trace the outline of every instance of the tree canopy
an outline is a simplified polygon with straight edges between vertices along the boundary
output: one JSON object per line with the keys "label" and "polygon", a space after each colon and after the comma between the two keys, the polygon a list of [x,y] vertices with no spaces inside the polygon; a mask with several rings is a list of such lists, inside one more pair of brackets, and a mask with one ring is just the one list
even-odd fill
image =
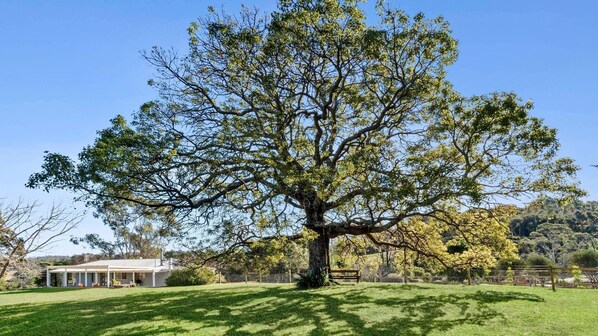
{"label": "tree canopy", "polygon": [[566,225],[574,231],[580,233],[586,233],[598,238],[598,202],[594,201],[583,202],[578,200],[564,205],[560,204],[557,199],[546,198],[533,202],[521,210],[510,222],[511,229],[517,236],[527,237],[537,229],[539,225],[546,223],[557,223]]}
{"label": "tree canopy", "polygon": [[237,246],[259,238],[308,232],[314,236],[310,243],[309,270],[316,275],[328,268],[328,239],[344,235],[369,235],[402,226],[409,218],[428,215],[443,221],[454,209],[491,207],[500,202],[537,193],[552,193],[560,197],[580,194],[573,177],[577,169],[569,158],[559,158],[556,131],[528,113],[534,106],[509,91],[471,97],[462,97],[445,78],[447,67],[457,60],[457,43],[443,17],[428,19],[422,13],[411,17],[380,2],[377,7],[378,21],[370,26],[356,0],[284,0],[271,15],[263,15],[257,9],[245,8],[236,16],[214,11],[189,26],[189,52],[182,56],[172,50],[154,47],[143,55],[158,73],[149,83],[159,91],[159,99],[143,104],[130,122],[118,115],[110,127],[99,132],[96,142],[83,150],[76,161],[59,153],[46,154],[42,172],[32,175],[27,186],[68,189],[78,192],[96,207],[116,199],[176,214],[179,223],[184,222],[200,230],[195,234],[214,244]]}
{"label": "tree canopy", "polygon": [[160,249],[164,247],[166,239],[168,238],[173,230],[166,225],[172,221],[167,220],[170,216],[165,216],[159,212],[147,212],[142,207],[120,201],[116,202],[105,202],[103,206],[96,211],[96,216],[102,218],[103,222],[111,228],[114,236],[114,241],[107,241],[95,233],[87,234],[82,237],[71,237],[70,241],[77,245],[82,243],[92,248],[100,251],[104,256],[112,258],[117,257],[128,259],[133,258],[154,258],[158,257],[160,253]]}

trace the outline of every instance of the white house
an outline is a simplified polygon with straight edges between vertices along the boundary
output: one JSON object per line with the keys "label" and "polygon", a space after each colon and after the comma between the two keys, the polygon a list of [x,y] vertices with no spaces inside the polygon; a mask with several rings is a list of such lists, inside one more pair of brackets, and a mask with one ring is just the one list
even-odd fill
{"label": "white house", "polygon": [[117,259],[115,260],[103,260],[85,263],[77,265],[59,266],[48,266],[46,272],[47,278],[47,287],[51,287],[51,277],[54,273],[56,277],[61,275],[62,283],[62,287],[109,287],[113,284],[113,280],[119,281],[123,284],[135,284],[143,286],[152,287],[165,286],[165,279],[170,276],[173,266],[172,260],[164,261],[160,259]]}

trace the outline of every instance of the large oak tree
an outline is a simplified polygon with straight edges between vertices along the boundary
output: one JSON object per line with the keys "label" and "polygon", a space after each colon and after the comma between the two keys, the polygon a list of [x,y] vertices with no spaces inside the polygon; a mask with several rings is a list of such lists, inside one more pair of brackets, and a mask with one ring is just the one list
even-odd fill
{"label": "large oak tree", "polygon": [[309,245],[309,272],[316,277],[326,272],[329,239],[342,235],[368,235],[388,231],[414,216],[441,216],[449,210],[488,206],[499,201],[544,192],[563,195],[578,192],[571,178],[577,170],[570,159],[558,159],[556,131],[528,113],[532,106],[512,93],[495,93],[467,98],[460,96],[445,78],[446,68],[457,59],[457,45],[444,18],[427,19],[421,13],[412,17],[379,3],[377,24],[367,24],[362,10],[353,0],[280,0],[277,11],[268,16],[246,7],[236,17],[210,9],[210,14],[189,26],[189,52],[182,56],[171,50],[155,48],[143,54],[157,72],[157,78],[149,82],[159,91],[159,99],[144,104],[129,123],[121,115],[112,121],[112,126],[100,132],[96,142],[82,151],[78,161],[53,153],[46,156],[42,172],[32,175],[28,186],[69,189],[79,192],[96,206],[118,199],[157,209],[165,209],[203,229],[203,237],[236,246],[259,237],[296,234],[305,229],[314,236]]}

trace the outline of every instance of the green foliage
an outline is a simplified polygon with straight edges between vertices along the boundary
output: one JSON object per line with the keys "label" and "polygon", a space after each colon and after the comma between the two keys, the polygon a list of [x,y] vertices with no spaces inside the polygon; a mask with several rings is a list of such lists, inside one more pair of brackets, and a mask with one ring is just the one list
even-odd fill
{"label": "green foliage", "polygon": [[5,279],[0,279],[0,291],[10,290],[14,288],[14,283],[12,282],[10,282]]}
{"label": "green foliage", "polygon": [[579,268],[578,266],[574,265],[571,267],[571,271],[574,282],[574,286],[577,288],[584,288],[584,286],[582,284],[582,272]]}
{"label": "green foliage", "polygon": [[559,223],[545,223],[539,225],[536,230],[530,234],[529,238],[524,238],[519,241],[520,250],[525,254],[536,253],[549,259],[553,262],[562,266],[566,263],[568,255],[575,250],[587,249],[594,245],[595,239],[586,233],[577,233],[570,229],[567,225]]}
{"label": "green foliage", "polygon": [[527,266],[527,264],[525,260],[521,259],[501,259],[497,261],[496,269],[502,270],[506,270],[510,267],[517,268],[522,268],[526,266]]}
{"label": "green foliage", "polygon": [[528,266],[533,266],[548,267],[556,265],[551,260],[541,255],[535,254],[530,254],[525,260]]}
{"label": "green foliage", "polygon": [[508,267],[506,271],[506,284],[512,286],[514,283],[514,274],[515,274],[514,270],[511,269],[511,267]]}
{"label": "green foliage", "polygon": [[577,265],[583,268],[587,268],[598,267],[598,251],[589,249],[587,250],[583,250],[574,252],[570,256],[569,263],[572,264]]}
{"label": "green foliage", "polygon": [[279,263],[281,271],[292,270],[298,273],[299,271],[307,268],[308,262],[308,251],[305,242],[287,241],[285,245],[283,246],[282,251],[284,255]]}
{"label": "green foliage", "polygon": [[304,289],[317,288],[325,286],[329,286],[331,283],[329,277],[328,271],[325,267],[324,269],[314,270],[308,269],[307,273],[303,274],[299,274],[299,278],[296,285],[298,289]]}
{"label": "green foliage", "polygon": [[594,201],[589,201],[585,202],[579,201],[575,201],[564,204],[555,199],[545,198],[536,201],[520,211],[520,213],[511,220],[510,226],[513,233],[519,236],[527,237],[536,230],[539,225],[546,223],[552,223],[565,224],[573,231],[579,233],[587,233],[591,235],[595,238],[598,238],[598,202]]}
{"label": "green foliage", "polygon": [[210,270],[206,268],[185,268],[183,269],[174,269],[169,277],[165,279],[166,285],[169,286],[185,286],[202,285],[214,283],[216,280],[216,275]]}
{"label": "green foliage", "polygon": [[234,273],[243,273],[248,272],[257,273],[261,275],[267,275],[272,270],[277,269],[281,272],[289,271],[289,267],[300,268],[306,263],[305,256],[305,251],[302,251],[299,245],[284,238],[279,239],[257,240],[252,242],[242,249],[239,249],[221,258],[221,263],[222,267]]}
{"label": "green foliage", "polygon": [[[440,273],[444,274],[450,282],[457,282],[462,283],[468,281],[468,276],[474,279],[479,279],[484,277],[486,270],[477,268],[475,269],[465,269],[461,268],[457,269],[451,268],[447,268]],[[469,271],[469,276],[468,274]]]}
{"label": "green foliage", "polygon": [[[130,122],[118,115],[107,129],[99,131],[95,143],[81,151],[77,161],[53,152],[45,156],[42,172],[31,175],[27,186],[47,189],[59,188],[78,192],[98,210],[117,199],[170,213],[193,226],[195,231],[177,227],[179,233],[192,232],[203,240],[200,245],[228,252],[245,247],[248,241],[285,234],[294,235],[306,228],[330,237],[384,233],[419,215],[455,212],[455,208],[476,207],[501,198],[545,193],[566,199],[583,194],[574,179],[577,168],[570,159],[558,157],[556,131],[529,113],[534,106],[509,91],[462,97],[446,79],[447,68],[457,60],[457,42],[451,35],[449,24],[442,17],[427,18],[422,13],[412,17],[379,1],[377,5],[378,20],[368,20],[356,0],[280,1],[278,9],[268,17],[245,7],[237,17],[212,10],[189,27],[189,53],[181,57],[169,50],[154,48],[143,55],[159,75],[150,84],[158,90],[159,99],[143,104]],[[494,263],[500,243],[506,253],[513,253],[510,245],[498,237],[503,233],[487,221],[496,237],[478,239],[450,261],[458,267],[474,267]],[[453,221],[452,244],[480,233],[470,220]],[[322,262],[327,259],[319,255],[312,259]],[[327,249],[313,250],[314,255]]]}
{"label": "green foliage", "polygon": [[159,252],[159,248],[162,239],[168,236],[170,230],[162,229],[170,224],[175,225],[170,217],[156,210],[148,209],[126,202],[120,201],[118,202],[105,202],[95,215],[101,218],[106,225],[110,227],[114,237],[113,241],[106,240],[96,234],[88,234],[83,237],[71,237],[70,241],[75,244],[85,244],[92,248],[100,251],[105,257],[126,259],[135,258],[154,258],[158,256]]}
{"label": "green foliage", "polygon": [[[517,257],[515,244],[509,240],[508,219],[514,211],[513,207],[504,206],[489,210],[472,210],[464,212],[448,212],[444,215],[431,218],[420,216],[414,217],[383,234],[372,234],[373,240],[362,237],[340,237],[335,240],[333,248],[333,264],[341,268],[357,267],[363,270],[367,267],[373,279],[377,274],[382,261],[378,254],[368,256],[379,251],[374,241],[390,242],[386,247],[391,251],[393,269],[402,274],[406,272],[408,276],[412,276],[415,269],[421,267],[431,274],[441,272],[448,268],[451,279],[462,280],[467,276],[466,270],[473,269],[473,276],[482,277],[484,270],[494,267],[498,259],[513,260]],[[459,226],[460,231],[453,230]]]}

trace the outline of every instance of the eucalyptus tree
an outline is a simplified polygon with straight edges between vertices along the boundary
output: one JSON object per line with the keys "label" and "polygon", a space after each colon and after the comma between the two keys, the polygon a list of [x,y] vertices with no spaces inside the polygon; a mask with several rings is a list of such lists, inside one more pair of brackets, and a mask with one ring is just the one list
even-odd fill
{"label": "eucalyptus tree", "polygon": [[265,16],[255,9],[245,8],[236,17],[210,9],[210,13],[189,26],[189,52],[182,56],[173,50],[154,48],[143,54],[158,74],[150,83],[159,93],[159,99],[143,104],[130,123],[121,115],[112,120],[112,126],[100,132],[96,142],[82,151],[77,161],[56,153],[47,154],[42,172],[30,176],[29,187],[70,189],[81,193],[93,206],[114,198],[156,209],[165,209],[202,229],[201,236],[212,242],[226,243],[230,248],[270,236],[302,234],[313,237],[309,244],[309,274],[323,281],[328,265],[329,239],[343,235],[369,235],[389,230],[413,216],[433,216],[464,207],[483,207],[495,202],[539,192],[571,195],[579,191],[571,178],[577,170],[570,159],[558,158],[556,131],[528,113],[532,106],[512,93],[495,93],[467,98],[459,95],[445,78],[446,68],[457,60],[457,43],[443,17],[428,19],[422,13],[411,17],[380,2],[377,7],[378,23],[369,24],[361,7],[354,0],[279,0],[277,11]]}

